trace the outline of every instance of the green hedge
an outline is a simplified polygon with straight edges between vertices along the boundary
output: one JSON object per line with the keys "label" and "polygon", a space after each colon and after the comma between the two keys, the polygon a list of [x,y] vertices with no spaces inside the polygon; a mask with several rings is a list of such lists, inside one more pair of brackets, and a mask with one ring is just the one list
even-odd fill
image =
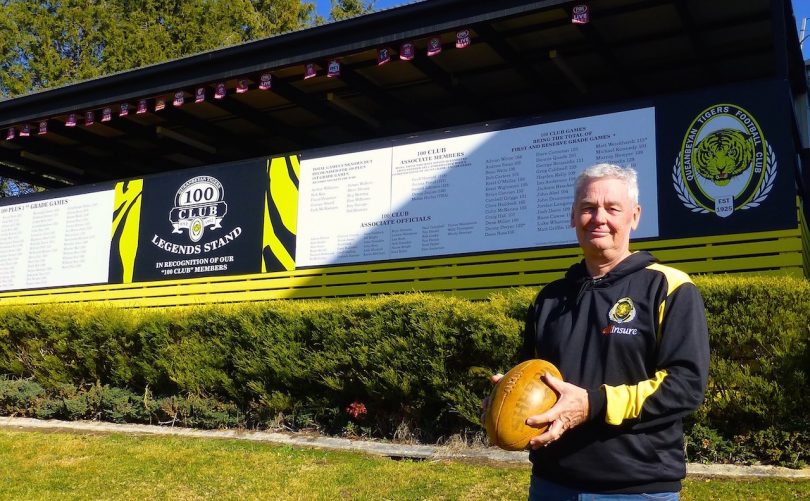
{"label": "green hedge", "polygon": [[[225,426],[307,428],[315,427],[325,432],[432,441],[451,434],[477,431],[481,399],[490,390],[488,375],[511,368],[520,341],[524,314],[537,290],[514,289],[480,303],[426,293],[328,301],[277,301],[255,304],[155,310],[132,310],[74,305],[0,308],[0,389],[0,413],[66,419],[98,419],[120,422],[174,423],[208,428]],[[803,280],[781,278],[698,277],[696,281],[706,300],[712,347],[711,377],[706,402],[688,422],[687,451],[691,461],[760,462],[798,467],[810,458],[807,385],[810,365],[810,284]]]}

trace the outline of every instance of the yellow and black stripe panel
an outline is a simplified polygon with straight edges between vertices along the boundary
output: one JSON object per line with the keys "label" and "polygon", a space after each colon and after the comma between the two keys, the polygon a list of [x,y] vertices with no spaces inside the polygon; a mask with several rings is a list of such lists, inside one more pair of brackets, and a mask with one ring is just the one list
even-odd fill
{"label": "yellow and black stripe panel", "polygon": [[262,272],[291,271],[295,269],[295,263],[294,259],[297,228],[298,189],[299,183],[299,162],[296,154],[291,156],[268,159],[267,164],[267,190],[265,196],[262,256]]}
{"label": "yellow and black stripe panel", "polygon": [[108,281],[114,283],[132,283],[134,269],[138,246],[142,195],[143,191],[143,179],[118,182],[115,187],[115,193],[110,253],[109,276]]}

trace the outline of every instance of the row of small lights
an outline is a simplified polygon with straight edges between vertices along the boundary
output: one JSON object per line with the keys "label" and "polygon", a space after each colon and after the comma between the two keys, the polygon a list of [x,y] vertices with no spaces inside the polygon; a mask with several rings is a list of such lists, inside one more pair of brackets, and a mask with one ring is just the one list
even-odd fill
{"label": "row of small lights", "polygon": [[[587,4],[581,4],[573,7],[571,21],[575,24],[585,24],[589,22],[589,10]],[[399,48],[399,60],[412,61],[416,55],[416,45],[412,42],[403,42]],[[428,40],[426,55],[431,58],[441,53],[443,47],[440,37],[436,36]],[[468,47],[471,43],[470,30],[462,29],[456,33],[455,47],[461,49]],[[341,65],[339,59],[335,58],[328,61],[326,77],[331,78],[339,77]],[[377,52],[377,65],[381,66],[391,61],[392,53],[390,48],[379,48]],[[264,72],[259,77],[258,90],[268,90],[272,88],[272,73]],[[219,82],[214,87],[213,99],[218,100],[226,98],[227,90],[224,82]],[[236,95],[249,91],[249,78],[238,78],[235,90]],[[196,87],[193,103],[200,103],[206,101],[207,86]],[[317,68],[315,63],[306,63],[303,79],[309,79],[317,76]],[[178,107],[185,105],[185,91],[179,90],[174,93],[172,105]],[[91,126],[96,122],[96,110],[84,111],[84,126]],[[166,96],[155,97],[154,113],[166,108],[168,99]],[[139,99],[134,114],[144,114],[148,112],[148,99]],[[100,122],[109,122],[113,118],[113,107],[102,108]],[[65,123],[65,127],[75,127],[78,123],[78,113],[69,113]],[[124,117],[130,114],[130,103],[120,103],[117,117]],[[37,135],[45,135],[48,130],[48,119],[38,122]],[[30,137],[32,130],[31,125],[25,124],[20,127],[19,137]],[[17,127],[12,127],[7,130],[5,139],[11,142],[17,135]]]}

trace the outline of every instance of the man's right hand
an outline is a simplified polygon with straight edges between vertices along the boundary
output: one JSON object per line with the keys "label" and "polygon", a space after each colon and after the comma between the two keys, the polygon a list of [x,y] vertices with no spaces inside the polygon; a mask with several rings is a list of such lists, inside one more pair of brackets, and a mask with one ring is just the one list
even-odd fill
{"label": "man's right hand", "polygon": [[537,415],[531,416],[525,421],[527,425],[536,427],[549,425],[548,429],[543,433],[531,439],[530,448],[536,449],[542,446],[546,446],[560,438],[566,431],[583,423],[587,420],[589,412],[589,403],[587,390],[561,380],[547,372],[544,376],[544,380],[553,391],[559,395],[558,401],[547,411]]}

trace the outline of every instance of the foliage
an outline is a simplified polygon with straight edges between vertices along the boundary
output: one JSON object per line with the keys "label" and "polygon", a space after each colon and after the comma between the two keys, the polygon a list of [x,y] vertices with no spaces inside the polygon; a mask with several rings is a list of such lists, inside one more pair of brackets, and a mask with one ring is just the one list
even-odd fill
{"label": "foliage", "polygon": [[[110,308],[66,306],[5,308],[0,315],[0,372],[34,380],[50,391],[59,391],[65,385],[97,384],[129,389],[139,395],[148,388],[160,396],[184,395],[208,396],[238,405],[250,422],[276,422],[281,414],[287,427],[318,427],[337,432],[351,420],[345,409],[352,402],[362,403],[367,410],[363,425],[380,435],[390,436],[404,428],[429,438],[466,426],[477,425],[481,398],[489,389],[487,374],[511,367],[517,347],[521,322],[467,301],[450,298],[439,301],[429,295],[415,294],[338,302],[275,302],[259,305],[140,312]],[[75,411],[86,416],[84,408]]]}
{"label": "foliage", "polygon": [[[316,17],[314,2],[294,0],[74,0],[55,1],[7,0],[0,3],[0,97],[10,97],[157,63],[212,49],[223,47],[303,28],[324,21]],[[359,0],[338,0],[333,2],[331,14],[336,20],[368,12],[372,6]]]}
{"label": "foliage", "polygon": [[[19,196],[43,191],[42,188],[23,182],[14,179],[9,177],[0,176],[0,198]],[[0,161],[0,166],[2,166],[2,161]]]}
{"label": "foliage", "polygon": [[715,430],[702,424],[698,423],[689,427],[685,435],[685,448],[688,461],[702,463],[724,463],[751,464],[755,456],[745,449],[741,444],[726,438]]}
{"label": "foliage", "polygon": [[29,379],[16,379],[2,378],[0,381],[0,409],[4,415],[25,415],[34,405],[39,399],[45,395],[45,390],[37,383]]}
{"label": "foliage", "polygon": [[96,383],[80,386],[61,384],[47,391],[36,382],[26,379],[2,378],[0,382],[0,414],[51,419],[78,420],[98,420],[116,423],[135,423],[166,424],[197,428],[210,429],[244,426],[248,423],[235,404],[221,402],[215,399],[198,395],[174,396],[155,398],[148,389],[141,395],[126,389],[112,387]]}
{"label": "foliage", "polygon": [[[478,429],[480,402],[490,389],[488,375],[514,366],[526,309],[537,291],[523,287],[500,294],[483,303],[422,293],[327,301],[275,301],[266,303],[175,309],[131,310],[82,306],[17,306],[0,308],[0,370],[18,390],[0,388],[0,409],[10,413],[149,422],[179,422],[202,427],[242,426],[296,429],[311,428],[338,434],[434,441],[441,437]],[[686,450],[693,461],[802,465],[810,458],[810,438],[807,413],[810,397],[802,390],[808,385],[810,362],[810,284],[803,280],[780,278],[697,277],[696,282],[704,296],[709,321],[712,360],[706,401],[686,422]],[[31,386],[17,381],[37,382],[45,396]]]}
{"label": "foliage", "polygon": [[374,2],[367,3],[362,0],[331,0],[330,16],[332,20],[337,21],[372,12],[374,7]]}
{"label": "foliage", "polygon": [[810,363],[810,285],[807,281],[784,278],[756,278],[704,277],[699,283],[705,299],[712,351],[710,380],[705,403],[701,411],[709,421],[722,423],[723,428],[734,434],[744,434],[772,426],[789,431],[807,430],[810,425],[810,418],[805,411],[808,407],[808,397],[804,389],[808,383],[808,370]]}

